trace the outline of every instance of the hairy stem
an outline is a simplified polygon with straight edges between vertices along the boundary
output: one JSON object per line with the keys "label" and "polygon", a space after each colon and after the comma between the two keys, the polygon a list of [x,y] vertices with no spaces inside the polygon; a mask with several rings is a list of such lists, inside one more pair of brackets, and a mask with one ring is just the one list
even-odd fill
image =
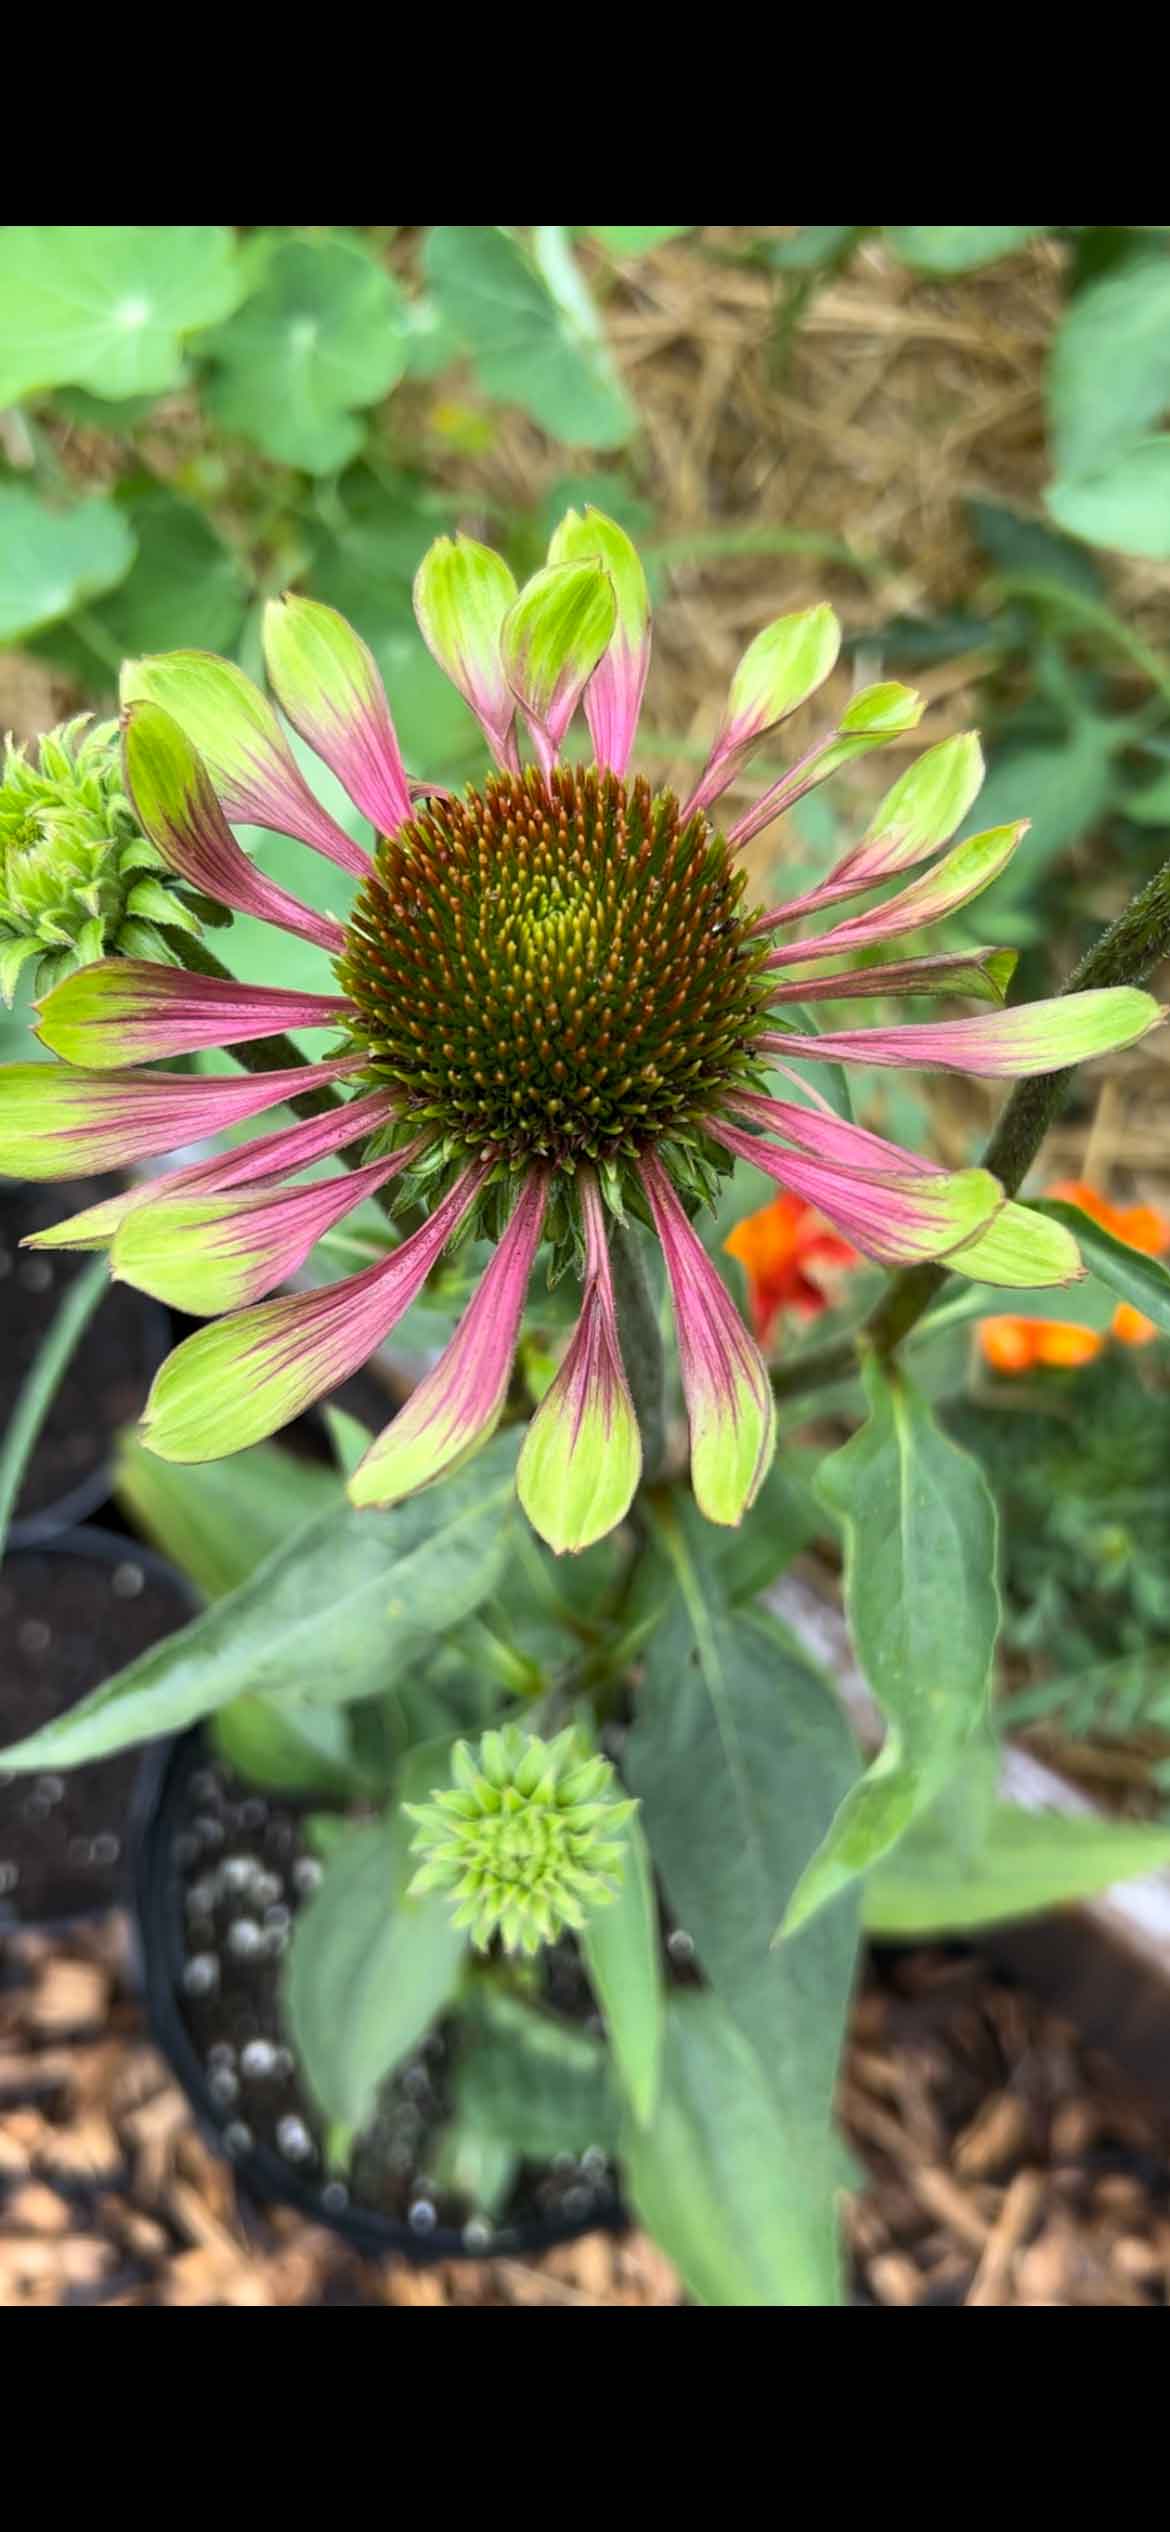
{"label": "hairy stem", "polygon": [[[1145,983],[1154,968],[1170,951],[1170,864],[1168,860],[1082,959],[1061,989],[1065,993]],[[1021,1081],[1007,1100],[980,1164],[998,1178],[1010,1197],[1018,1191],[1064,1101],[1075,1068]],[[950,1272],[944,1262],[906,1269],[895,1276],[859,1335],[881,1355],[888,1356],[919,1321]],[[857,1366],[856,1338],[841,1338],[772,1375],[777,1397],[796,1396],[848,1376]]]}
{"label": "hairy stem", "polygon": [[665,1448],[665,1378],[663,1346],[644,1263],[640,1234],[628,1226],[612,1225],[610,1255],[623,1358],[641,1434],[643,1461],[643,1483],[652,1483],[660,1470]]}

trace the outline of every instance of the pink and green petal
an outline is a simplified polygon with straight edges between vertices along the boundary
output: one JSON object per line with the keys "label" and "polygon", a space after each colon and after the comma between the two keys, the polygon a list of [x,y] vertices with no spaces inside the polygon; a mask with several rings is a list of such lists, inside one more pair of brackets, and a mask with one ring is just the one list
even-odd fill
{"label": "pink and green petal", "polygon": [[546,566],[529,580],[510,609],[501,628],[502,657],[510,685],[523,710],[543,772],[549,772],[556,762],[560,746],[584,689],[611,641],[617,618],[617,603],[613,580],[599,563],[587,561]]}
{"label": "pink and green petal", "polygon": [[769,1034],[759,1040],[761,1049],[845,1063],[955,1071],[990,1078],[1030,1077],[1056,1071],[1134,1043],[1162,1021],[1166,1013],[1152,996],[1132,988],[1114,988],[1069,995],[958,1020],[828,1033],[817,1036]]}
{"label": "pink and green petal", "polygon": [[320,1238],[419,1156],[424,1144],[420,1139],[389,1157],[301,1188],[229,1191],[221,1194],[166,1196],[130,1212],[113,1241],[111,1274],[193,1317],[210,1317],[256,1303],[295,1274]]}
{"label": "pink and green petal", "polygon": [[946,1260],[947,1268],[973,1280],[1007,1288],[1030,1288],[1071,1283],[1082,1278],[1086,1272],[1075,1237],[1065,1227],[1014,1201],[1007,1201],[993,1221],[976,1239],[949,1253]]}
{"label": "pink and green petal", "polygon": [[737,1525],[754,1500],[772,1459],[775,1446],[775,1412],[768,1370],[716,1269],[692,1227],[659,1161],[650,1155],[640,1164],[640,1173],[664,1255],[672,1296],[682,1378],[690,1429],[692,1486],[701,1512],[716,1524]]}
{"label": "pink and green petal", "polygon": [[612,638],[585,689],[584,708],[597,764],[622,778],[626,772],[638,723],[650,659],[651,640],[649,594],[642,562],[631,539],[617,523],[589,504],[583,514],[569,509],[551,540],[548,559],[553,565],[591,560],[600,562],[610,574],[616,601],[616,620]]}
{"label": "pink and green petal", "polygon": [[235,911],[254,916],[308,940],[335,956],[344,946],[344,933],[339,923],[311,909],[268,878],[246,856],[232,834],[204,764],[186,732],[166,710],[153,702],[132,703],[125,719],[124,749],[127,786],[142,826],[170,868],[191,885]]}
{"label": "pink and green petal", "polygon": [[97,1249],[108,1246],[128,1215],[144,1206],[180,1195],[217,1193],[228,1187],[271,1180],[295,1173],[392,1123],[397,1112],[394,1097],[380,1089],[287,1129],[253,1139],[236,1149],[135,1184],[124,1191],[25,1238],[22,1244],[34,1248]]}
{"label": "pink and green petal", "polygon": [[51,990],[38,1005],[38,1036],[57,1056],[75,1065],[104,1069],[175,1057],[198,1050],[242,1043],[297,1028],[339,1027],[353,1007],[345,996],[306,994],[208,977],[148,961],[112,958],[74,972]]}
{"label": "pink and green petal", "polygon": [[976,734],[965,733],[939,743],[915,761],[897,781],[879,807],[861,844],[851,849],[819,885],[783,906],[782,918],[789,922],[861,893],[928,858],[957,832],[985,778],[982,752]]}
{"label": "pink and green petal", "polygon": [[586,1235],[586,1277],[582,1311],[560,1370],[529,1424],[517,1471],[518,1495],[531,1523],[556,1553],[580,1552],[610,1532],[624,1519],[640,1479],[642,1458],[637,1419],[622,1362],[602,1202],[592,1172],[581,1171],[577,1180]]}
{"label": "pink and green petal", "polygon": [[335,609],[304,597],[288,595],[269,603],[264,617],[264,651],[270,682],[289,721],[339,779],[351,799],[380,834],[391,838],[411,815],[410,793],[382,680],[370,649]]}
{"label": "pink and green petal", "polygon": [[419,627],[434,658],[477,717],[500,764],[508,771],[518,768],[514,731],[516,699],[506,675],[501,644],[502,627],[518,593],[514,576],[501,555],[468,537],[437,538],[424,557],[414,580],[414,608]]}
{"label": "pink and green petal", "polygon": [[121,1168],[208,1138],[293,1097],[333,1083],[362,1065],[364,1058],[353,1056],[323,1064],[291,1068],[257,1077],[218,1077],[142,1072],[123,1075],[38,1063],[0,1068],[0,1171],[19,1178],[54,1180]]}
{"label": "pink and green petal", "polygon": [[977,948],[969,951],[930,954],[916,960],[878,962],[775,985],[769,998],[774,1006],[828,1000],[878,998],[902,995],[961,996],[1002,1005],[1018,961],[1018,952],[1009,949]]}
{"label": "pink and green petal", "polygon": [[523,1186],[507,1228],[448,1346],[396,1417],[375,1440],[349,1481],[349,1499],[360,1508],[387,1507],[457,1468],[489,1438],[498,1421],[506,1399],[528,1279],[539,1242],[547,1198],[547,1174],[535,1171]]}
{"label": "pink and green petal", "polygon": [[368,856],[319,803],[299,771],[273,708],[241,669],[209,652],[179,651],[126,662],[119,687],[123,707],[145,701],[160,706],[178,723],[206,766],[225,813],[230,821],[254,825],[310,844],[343,869],[359,877],[368,872]]}
{"label": "pink and green petal", "polygon": [[732,679],[727,706],[704,772],[681,813],[684,819],[698,810],[709,808],[734,778],[752,751],[815,691],[834,668],[840,649],[841,627],[832,607],[823,604],[778,618],[757,635],[745,653]]}
{"label": "pink and green petal", "polygon": [[[966,838],[918,880],[892,898],[826,933],[791,942],[774,951],[766,963],[770,969],[867,949],[875,943],[921,929],[952,914],[984,890],[1006,867],[1030,822],[1023,820]],[[768,932],[789,919],[789,909],[782,907],[761,918],[754,928],[757,933]]]}
{"label": "pink and green petal", "polygon": [[774,1146],[713,1120],[708,1129],[714,1139],[823,1213],[864,1255],[892,1268],[941,1258],[971,1242],[994,1218],[1005,1202],[1003,1187],[987,1172],[979,1169],[925,1173],[913,1165],[902,1174],[838,1165]]}
{"label": "pink and green petal", "polygon": [[813,1110],[804,1104],[744,1091],[728,1095],[735,1112],[773,1135],[779,1135],[813,1157],[859,1173],[934,1176],[944,1174],[942,1164],[917,1153],[911,1152],[879,1135],[842,1118],[829,1108]]}
{"label": "pink and green petal", "polygon": [[353,1276],[314,1292],[266,1301],[200,1328],[172,1353],[157,1376],[144,1414],[143,1439],[158,1456],[179,1463],[193,1463],[225,1456],[271,1435],[357,1371],[384,1340],[418,1294],[452,1234],[467,1213],[488,1173],[488,1164],[477,1164],[463,1175],[427,1223],[389,1257]]}
{"label": "pink and green petal", "polygon": [[845,764],[904,735],[917,726],[925,706],[924,699],[913,690],[891,681],[860,691],[845,710],[837,726],[802,757],[728,832],[728,841],[735,847],[744,845]]}

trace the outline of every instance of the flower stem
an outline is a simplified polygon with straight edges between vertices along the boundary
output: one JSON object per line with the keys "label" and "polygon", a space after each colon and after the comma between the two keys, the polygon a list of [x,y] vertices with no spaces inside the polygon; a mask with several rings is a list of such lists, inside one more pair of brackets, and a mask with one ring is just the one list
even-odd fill
{"label": "flower stem", "polygon": [[[1143,983],[1170,950],[1170,864],[1168,860],[1095,943],[1061,988],[1062,994]],[[1071,1068],[1021,1081],[1007,1100],[980,1164],[998,1178],[1010,1197],[1017,1192],[1061,1107],[1074,1073]],[[950,1271],[943,1262],[906,1269],[895,1276],[860,1333],[861,1341],[888,1357],[919,1321]],[[837,1340],[772,1375],[777,1397],[795,1396],[848,1377],[857,1367],[856,1338]]]}
{"label": "flower stem", "polygon": [[623,1358],[641,1434],[644,1484],[653,1482],[661,1467],[665,1446],[665,1379],[663,1347],[652,1295],[646,1274],[640,1237],[630,1226],[614,1223],[611,1234],[610,1255]]}

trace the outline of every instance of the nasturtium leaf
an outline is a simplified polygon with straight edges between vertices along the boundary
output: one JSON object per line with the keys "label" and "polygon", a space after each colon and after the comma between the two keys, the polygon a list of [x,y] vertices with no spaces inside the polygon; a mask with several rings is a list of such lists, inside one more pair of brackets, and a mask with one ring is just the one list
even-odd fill
{"label": "nasturtium leaf", "polygon": [[1044,499],[1053,518],[1069,533],[1114,550],[1160,560],[1170,557],[1170,432],[1136,440],[1095,471],[1077,477],[1063,476],[1048,486]]}
{"label": "nasturtium leaf", "polygon": [[182,338],[225,319],[237,305],[245,284],[243,264],[230,226],[13,226],[0,230],[0,407],[66,383],[77,383],[100,397],[119,400],[160,393],[177,385],[183,376]]}
{"label": "nasturtium leaf", "polygon": [[204,347],[217,367],[207,391],[210,408],[226,428],[240,432],[275,460],[317,475],[336,472],[352,458],[361,444],[362,428],[353,413],[381,399],[404,373],[408,339],[405,301],[397,285],[372,253],[354,240],[328,237],[260,239],[249,262],[258,284],[244,306]]}
{"label": "nasturtium leaf", "polygon": [[145,1448],[132,1430],[120,1436],[114,1475],[114,1496],[142,1534],[188,1576],[205,1598],[212,1601],[233,1591],[309,1520],[341,1502],[341,1486],[336,1474],[273,1443],[262,1443],[225,1460],[189,1465],[167,1462]]}
{"label": "nasturtium leaf", "polygon": [[567,246],[552,247],[546,232],[541,261],[503,227],[438,225],[431,229],[426,248],[428,277],[440,314],[470,351],[487,394],[523,406],[551,436],[573,446],[608,448],[623,443],[635,427],[635,413],[622,387],[599,320]]}
{"label": "nasturtium leaf", "polygon": [[0,484],[0,643],[11,644],[62,618],[123,579],[133,564],[136,546],[132,529],[116,504],[102,495],[91,497],[64,511],[49,506],[25,485]]}
{"label": "nasturtium leaf", "polygon": [[785,1932],[797,1929],[888,1850],[940,1791],[984,1721],[999,1616],[995,1505],[978,1464],[945,1435],[904,1371],[870,1358],[862,1370],[870,1415],[862,1428],[822,1466],[817,1492],[844,1526],[846,1605],[854,1647],[887,1724],[887,1738],[879,1755],[845,1799],[786,1911]]}
{"label": "nasturtium leaf", "polygon": [[1062,479],[1081,479],[1108,468],[1170,408],[1170,254],[1147,244],[1135,257],[1078,292],[1059,325],[1052,349],[1049,383],[1051,433],[1056,471]]}
{"label": "nasturtium leaf", "polygon": [[2,1765],[20,1772],[86,1760],[179,1729],[247,1691],[292,1702],[343,1704],[386,1691],[435,1639],[470,1615],[494,1589],[508,1551],[518,1436],[508,1432],[495,1437],[468,1467],[435,1489],[384,1514],[328,1510],[297,1531],[239,1587],[67,1712],[2,1754]]}
{"label": "nasturtium leaf", "polygon": [[900,259],[919,271],[942,276],[964,273],[981,267],[1018,250],[1046,233],[1042,226],[896,226],[884,228],[884,236]]}
{"label": "nasturtium leaf", "polygon": [[999,503],[974,498],[965,504],[969,525],[983,551],[998,573],[1035,582],[1046,581],[1093,601],[1102,595],[1103,583],[1099,566],[1082,548],[1038,521]]}
{"label": "nasturtium leaf", "polygon": [[[1146,1255],[1123,1242],[1077,1206],[1056,1199],[1036,1203],[1035,1209],[1074,1233],[1091,1273],[1106,1285],[1111,1295],[1136,1307],[1153,1321],[1163,1335],[1170,1335],[1170,1272],[1158,1258]],[[1054,1309],[1052,1316],[1063,1316],[1063,1306]],[[1013,1312],[1016,1307],[1016,1296],[1010,1297]]]}
{"label": "nasturtium leaf", "polygon": [[812,2201],[807,2170],[793,2164],[791,2135],[756,2052],[719,1997],[709,1991],[673,1994],[668,2004],[663,2075],[655,2114],[648,2128],[627,2120],[622,2159],[628,2193],[639,2218],[677,2266],[691,2294],[703,2305],[720,2308],[828,2308],[839,2302],[838,2260],[834,2239],[834,2180],[825,2174]]}
{"label": "nasturtium leaf", "polygon": [[249,598],[249,581],[243,566],[200,509],[160,484],[132,488],[119,497],[117,509],[132,534],[137,549],[128,572],[112,592],[87,608],[88,643],[66,622],[45,635],[41,647],[92,685],[94,674],[93,629],[101,634],[111,663],[123,657],[190,647],[231,655],[239,638]]}
{"label": "nasturtium leaf", "polygon": [[617,1900],[591,1912],[580,1939],[585,1965],[606,2023],[617,2078],[637,2122],[644,2127],[652,2118],[657,2095],[662,2047],[664,2003],[658,1912],[650,1854],[639,1820],[635,1816],[623,1830],[624,1864]]}
{"label": "nasturtium leaf", "polygon": [[637,257],[679,237],[691,234],[691,228],[674,226],[598,226],[590,228],[589,233],[606,247],[618,259]]}
{"label": "nasturtium leaf", "polygon": [[1170,1828],[1159,1824],[1036,1811],[1003,1802],[993,1807],[975,1853],[959,1856],[944,1824],[929,1815],[917,1822],[892,1853],[882,1858],[866,1881],[863,1900],[866,1927],[875,1935],[895,1938],[951,1935],[996,1922],[1012,1921],[1081,1900],[1131,1878],[1164,1868],[1170,1861]]}

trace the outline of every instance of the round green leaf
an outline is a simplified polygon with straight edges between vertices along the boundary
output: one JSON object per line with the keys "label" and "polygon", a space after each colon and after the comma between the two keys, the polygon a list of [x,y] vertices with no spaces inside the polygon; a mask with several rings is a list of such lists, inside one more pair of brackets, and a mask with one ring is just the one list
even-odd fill
{"label": "round green leaf", "polygon": [[965,273],[1016,251],[1047,232],[1039,226],[895,226],[884,228],[884,235],[900,259],[922,272],[944,275]]}
{"label": "round green leaf", "polygon": [[[128,574],[110,596],[88,610],[89,630],[100,629],[109,660],[189,646],[229,654],[235,649],[249,598],[249,582],[233,551],[225,545],[201,511],[159,483],[122,497],[118,506],[137,543],[137,554]],[[82,643],[67,623],[44,636],[43,650],[92,685],[95,666],[93,649]]]}
{"label": "round green leaf", "polygon": [[594,308],[560,231],[541,231],[541,265],[502,227],[441,225],[432,228],[426,250],[428,276],[440,314],[471,351],[487,394],[523,406],[547,432],[573,446],[614,447],[629,437],[636,418],[621,385]]}
{"label": "round green leaf", "polygon": [[260,241],[252,268],[261,276],[255,293],[207,347],[218,369],[207,398],[221,423],[248,438],[275,460],[317,474],[332,473],[347,463],[360,445],[362,432],[353,411],[379,401],[404,373],[409,341],[407,305],[393,280],[367,248],[339,237]]}
{"label": "round green leaf", "polygon": [[602,243],[615,257],[624,258],[639,256],[665,243],[691,233],[689,227],[667,226],[595,226],[588,233]]}
{"label": "round green leaf", "polygon": [[1049,512],[1062,528],[1095,544],[1159,560],[1170,558],[1170,435],[1162,434],[1138,440],[1099,472],[1074,479],[1061,479],[1049,486],[1045,497]]}
{"label": "round green leaf", "polygon": [[1170,402],[1170,256],[1145,242],[1135,258],[1078,293],[1061,323],[1053,346],[1049,398],[1056,465],[1061,477],[1083,477],[1110,463],[1161,418]]}
{"label": "round green leaf", "polygon": [[179,340],[193,330],[220,322],[236,307],[243,284],[233,232],[228,226],[14,226],[0,230],[0,406],[70,381],[104,398],[120,399],[157,394],[177,384],[183,374]]}
{"label": "round green leaf", "polygon": [[25,486],[0,485],[0,642],[11,643],[60,618],[124,578],[135,557],[135,538],[128,522],[112,501],[96,496],[67,511],[52,510]]}

